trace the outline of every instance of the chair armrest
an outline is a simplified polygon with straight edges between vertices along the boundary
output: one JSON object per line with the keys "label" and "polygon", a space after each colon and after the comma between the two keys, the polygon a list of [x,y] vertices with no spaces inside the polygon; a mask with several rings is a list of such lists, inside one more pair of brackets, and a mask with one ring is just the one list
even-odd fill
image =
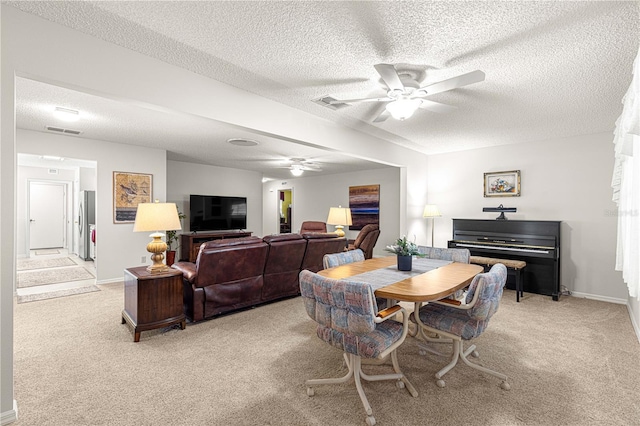
{"label": "chair armrest", "polygon": [[482,283],[479,283],[472,300],[470,303],[463,303],[455,299],[441,299],[437,301],[431,302],[429,303],[433,303],[442,305],[457,309],[466,310],[472,309],[475,305],[481,292],[483,287]]}
{"label": "chair armrest", "polygon": [[446,299],[441,299],[433,303],[448,305],[451,305],[460,306],[462,302],[458,300],[454,299],[448,299],[444,298]]}
{"label": "chair armrest", "polygon": [[399,305],[395,305],[393,306],[385,309],[379,312],[378,311],[377,317],[378,317],[384,320],[388,317],[393,315],[402,309],[403,308]]}
{"label": "chair armrest", "polygon": [[171,268],[178,270],[183,273],[183,278],[190,283],[194,283],[196,276],[196,264],[191,262],[177,262],[172,265]]}

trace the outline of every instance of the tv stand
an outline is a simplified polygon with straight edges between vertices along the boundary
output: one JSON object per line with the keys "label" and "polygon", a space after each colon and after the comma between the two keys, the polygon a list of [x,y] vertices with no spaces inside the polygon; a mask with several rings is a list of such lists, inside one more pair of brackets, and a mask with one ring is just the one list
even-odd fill
{"label": "tv stand", "polygon": [[230,238],[238,238],[251,236],[252,231],[232,230],[227,231],[194,232],[187,234],[180,234],[181,242],[181,261],[195,262],[200,248],[201,244],[212,240]]}

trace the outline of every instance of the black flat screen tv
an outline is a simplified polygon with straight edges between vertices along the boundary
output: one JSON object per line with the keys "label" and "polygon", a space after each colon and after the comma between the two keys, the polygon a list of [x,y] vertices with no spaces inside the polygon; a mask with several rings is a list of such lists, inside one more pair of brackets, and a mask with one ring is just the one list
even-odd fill
{"label": "black flat screen tv", "polygon": [[247,213],[247,201],[246,197],[215,196],[197,195],[190,195],[190,228],[191,232],[206,231],[239,230],[246,229]]}

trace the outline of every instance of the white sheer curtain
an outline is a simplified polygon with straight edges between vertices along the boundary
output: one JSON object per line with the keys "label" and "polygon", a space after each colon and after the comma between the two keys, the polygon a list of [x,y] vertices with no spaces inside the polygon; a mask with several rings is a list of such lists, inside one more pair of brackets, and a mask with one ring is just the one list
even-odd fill
{"label": "white sheer curtain", "polygon": [[622,271],[624,280],[628,287],[630,296],[640,299],[640,154],[640,49],[634,62],[632,82],[623,100],[623,112],[617,121],[614,135],[615,153],[615,164],[612,182],[613,192],[613,200],[618,204],[618,224],[616,270]]}

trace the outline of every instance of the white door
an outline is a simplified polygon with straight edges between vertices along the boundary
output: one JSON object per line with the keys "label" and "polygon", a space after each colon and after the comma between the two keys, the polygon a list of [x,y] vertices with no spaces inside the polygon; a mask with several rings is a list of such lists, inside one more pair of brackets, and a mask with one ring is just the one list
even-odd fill
{"label": "white door", "polygon": [[30,227],[29,231],[30,249],[53,248],[59,248],[64,247],[65,217],[65,184],[60,183],[30,182],[29,187],[29,219]]}

